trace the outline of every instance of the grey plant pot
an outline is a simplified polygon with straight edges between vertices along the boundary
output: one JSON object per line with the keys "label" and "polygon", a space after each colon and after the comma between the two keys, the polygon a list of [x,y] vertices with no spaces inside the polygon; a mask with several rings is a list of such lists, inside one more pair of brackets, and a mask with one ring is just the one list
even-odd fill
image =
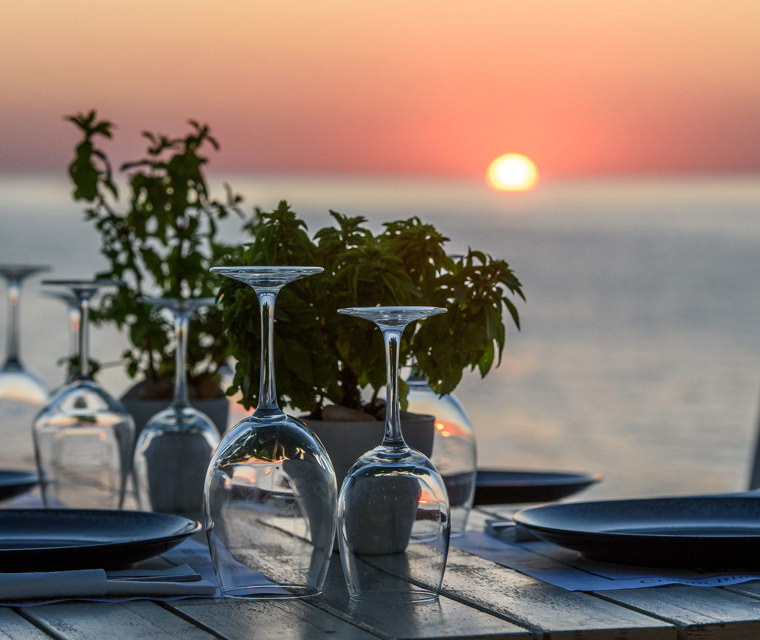
{"label": "grey plant pot", "polygon": [[[415,520],[419,495],[419,486],[413,478],[388,478],[385,495],[370,500],[373,488],[359,484],[347,512],[347,534],[353,545],[355,553],[366,555],[402,553],[407,547]],[[325,421],[305,419],[307,424],[323,443],[332,461],[339,487],[341,487],[346,474],[360,456],[380,444],[383,438],[385,425],[384,421]],[[411,447],[430,457],[433,445],[434,429],[434,416],[419,414],[402,418],[402,430],[405,441]],[[333,550],[337,551],[337,540]]]}
{"label": "grey plant pot", "polygon": [[[137,397],[137,384],[129,389],[122,397],[120,401],[133,418],[135,423],[135,443],[148,420],[157,413],[167,408],[170,404],[170,400],[162,399],[158,400],[152,399],[148,400]],[[228,425],[229,407],[229,399],[225,397],[209,399],[191,399],[190,404],[196,409],[207,415],[211,419],[221,436],[226,430]]]}
{"label": "grey plant pot", "polygon": [[[384,421],[328,421],[304,419],[309,428],[317,435],[325,447],[332,461],[339,489],[347,472],[361,455],[381,444],[385,427]],[[432,453],[435,417],[431,415],[416,414],[402,418],[402,433],[407,444],[429,457]]]}

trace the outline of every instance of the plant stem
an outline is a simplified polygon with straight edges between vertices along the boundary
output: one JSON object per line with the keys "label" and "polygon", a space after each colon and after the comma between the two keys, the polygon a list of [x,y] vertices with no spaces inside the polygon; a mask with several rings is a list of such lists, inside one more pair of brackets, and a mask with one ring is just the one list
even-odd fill
{"label": "plant stem", "polygon": [[405,446],[401,430],[398,388],[399,364],[399,348],[403,328],[382,328],[386,357],[386,418],[385,433],[382,445],[394,447]]}
{"label": "plant stem", "polygon": [[361,409],[361,395],[359,390],[357,377],[351,369],[347,366],[343,366],[339,372],[339,377],[341,384],[342,394],[341,405],[351,408],[357,409]]}

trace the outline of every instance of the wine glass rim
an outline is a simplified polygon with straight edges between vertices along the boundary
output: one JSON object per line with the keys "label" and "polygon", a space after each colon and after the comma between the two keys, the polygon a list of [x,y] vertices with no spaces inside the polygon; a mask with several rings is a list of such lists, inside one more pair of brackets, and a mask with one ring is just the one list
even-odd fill
{"label": "wine glass rim", "polygon": [[413,306],[384,306],[362,307],[351,307],[338,309],[338,313],[345,314],[349,314],[358,312],[393,313],[402,313],[417,312],[426,313],[430,315],[435,315],[447,312],[447,308],[430,306]]}
{"label": "wine glass rim", "polygon": [[315,274],[324,271],[323,267],[309,266],[265,266],[248,265],[244,266],[219,266],[210,268],[211,272],[220,274],[235,273],[251,274],[254,273],[280,273],[296,271],[302,273]]}
{"label": "wine glass rim", "polygon": [[1,263],[0,266],[0,273],[5,273],[5,272],[30,274],[38,272],[48,271],[52,269],[50,265],[22,264]]}
{"label": "wine glass rim", "polygon": [[159,296],[145,295],[140,298],[141,303],[169,309],[191,309],[196,310],[204,306],[212,306],[216,301],[215,297],[208,296],[203,296],[183,298],[184,297]]}
{"label": "wine glass rim", "polygon": [[124,281],[115,279],[45,279],[40,283],[44,286],[65,286],[72,287],[95,288],[109,286],[122,286],[126,284]]}
{"label": "wine glass rim", "polygon": [[44,296],[54,297],[58,299],[75,300],[75,296],[70,292],[66,291],[62,291],[54,289],[47,290],[43,288],[40,292]]}

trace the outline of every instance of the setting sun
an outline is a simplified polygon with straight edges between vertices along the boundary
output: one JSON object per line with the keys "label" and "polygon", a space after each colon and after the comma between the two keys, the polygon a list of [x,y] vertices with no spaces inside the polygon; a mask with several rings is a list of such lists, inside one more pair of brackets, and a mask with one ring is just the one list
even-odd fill
{"label": "setting sun", "polygon": [[532,189],[537,182],[538,172],[535,163],[529,158],[521,154],[510,153],[497,157],[490,165],[487,172],[487,183],[494,189],[501,191],[523,191]]}

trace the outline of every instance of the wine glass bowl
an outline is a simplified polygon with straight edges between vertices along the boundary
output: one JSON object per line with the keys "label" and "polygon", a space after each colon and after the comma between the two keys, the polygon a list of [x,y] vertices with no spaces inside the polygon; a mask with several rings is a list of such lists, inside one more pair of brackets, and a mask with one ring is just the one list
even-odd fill
{"label": "wine glass bowl", "polygon": [[320,593],[326,576],[335,535],[336,481],[331,462],[322,444],[303,422],[282,412],[277,403],[273,359],[274,304],[279,288],[294,280],[321,272],[319,267],[218,267],[210,271],[247,283],[256,291],[261,315],[261,369],[258,402],[254,413],[240,422],[224,436],[213,457],[207,473],[204,500],[204,517],[214,567],[222,591],[226,596],[253,598],[288,598],[312,596]]}
{"label": "wine glass bowl", "polygon": [[134,466],[139,503],[142,509],[179,515],[195,520],[201,520],[204,484],[207,467],[220,440],[216,428],[206,415],[190,406],[179,408],[172,406],[154,415],[140,433],[135,449]]}
{"label": "wine glass bowl", "polygon": [[0,277],[6,280],[8,296],[8,323],[5,361],[0,369],[0,399],[31,405],[42,405],[47,401],[49,394],[46,387],[35,374],[25,368],[20,359],[20,329],[19,308],[22,284],[25,279],[35,274],[49,270],[50,266],[38,265],[0,265]]}
{"label": "wine glass bowl", "polygon": [[88,319],[90,301],[100,288],[120,285],[120,281],[104,280],[48,280],[45,285],[66,287],[76,296],[80,307],[79,347],[78,370],[71,382],[56,392],[35,419],[33,427],[35,454],[45,506],[116,509],[122,507],[127,476],[131,464],[134,424],[131,417],[118,402],[89,377]]}
{"label": "wine glass bowl", "polygon": [[447,311],[437,307],[360,307],[338,310],[342,314],[362,318],[376,323],[382,331],[385,345],[387,373],[386,427],[382,443],[359,458],[347,474],[340,491],[338,506],[338,539],[343,567],[350,596],[353,600],[392,603],[433,601],[437,598],[443,576],[448,550],[450,530],[449,503],[445,485],[438,471],[425,455],[407,446],[401,432],[398,392],[399,344],[404,329],[410,322]]}
{"label": "wine glass bowl", "polygon": [[330,460],[318,439],[305,431],[306,427],[300,420],[285,415],[278,417],[244,419],[224,438],[215,455],[207,477],[207,530],[215,569],[225,595],[258,598],[315,596],[321,591],[333,545],[336,488]]}
{"label": "wine glass bowl", "polygon": [[430,414],[435,416],[435,425],[432,451],[430,459],[443,478],[450,501],[451,537],[465,533],[467,520],[474,500],[477,470],[477,460],[476,443],[471,422],[460,402],[451,393],[440,396],[431,389],[427,381],[413,366],[411,375],[407,380],[408,389],[407,402],[407,410],[416,413]]}
{"label": "wine glass bowl", "polygon": [[15,363],[6,363],[0,371],[0,399],[31,405],[42,406],[48,399],[48,391],[43,382],[32,372]]}
{"label": "wine glass bowl", "polygon": [[131,452],[133,429],[131,418],[124,410],[121,405],[91,380],[76,380],[57,392],[34,420],[34,440],[39,474],[42,482],[43,498],[46,507],[59,506],[74,508],[120,509],[124,498],[124,484]]}

